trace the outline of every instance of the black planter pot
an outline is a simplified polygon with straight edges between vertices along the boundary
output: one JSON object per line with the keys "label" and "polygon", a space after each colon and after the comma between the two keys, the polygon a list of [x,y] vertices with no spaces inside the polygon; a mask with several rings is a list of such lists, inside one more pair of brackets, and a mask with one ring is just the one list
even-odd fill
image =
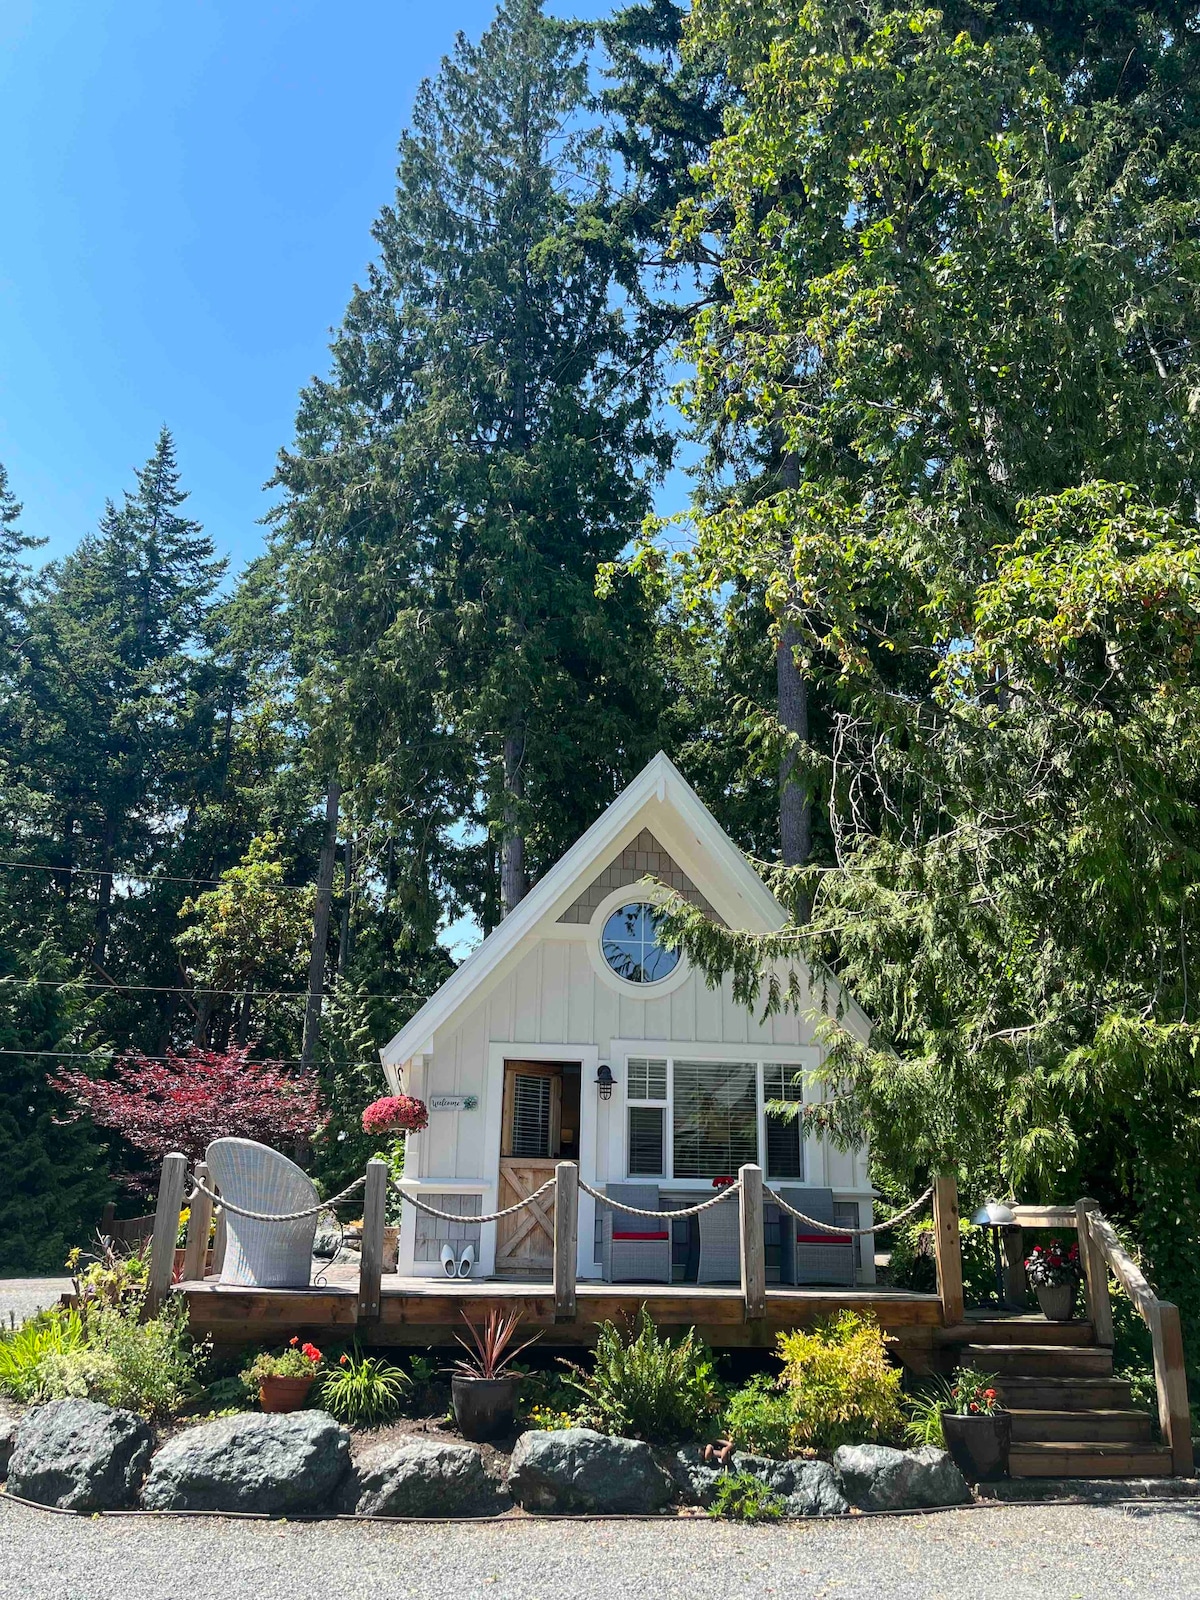
{"label": "black planter pot", "polygon": [[488,1379],[454,1375],[452,1379],[452,1402],[456,1423],[464,1438],[476,1442],[489,1441],[506,1435],[513,1430],[517,1382],[515,1377]]}
{"label": "black planter pot", "polygon": [[1008,1471],[1012,1421],[1009,1413],[1001,1411],[990,1415],[969,1415],[942,1413],[942,1426],[948,1450],[965,1478],[971,1483],[993,1481],[1007,1476]]}

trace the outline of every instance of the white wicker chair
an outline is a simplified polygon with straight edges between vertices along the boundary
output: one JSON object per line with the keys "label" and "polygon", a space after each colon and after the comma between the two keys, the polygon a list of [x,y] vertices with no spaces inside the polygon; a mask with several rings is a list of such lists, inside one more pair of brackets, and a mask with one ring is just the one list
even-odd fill
{"label": "white wicker chair", "polygon": [[[316,1205],[320,1198],[314,1184],[296,1164],[269,1147],[247,1139],[225,1137],[209,1144],[205,1157],[214,1186],[224,1199],[247,1209],[282,1215]],[[316,1214],[290,1222],[259,1222],[226,1210],[227,1246],[219,1282],[264,1287],[306,1287],[310,1283],[312,1250],[317,1220]]]}
{"label": "white wicker chair", "polygon": [[697,1275],[697,1283],[737,1282],[741,1278],[740,1200],[734,1197],[699,1213],[699,1255]]}

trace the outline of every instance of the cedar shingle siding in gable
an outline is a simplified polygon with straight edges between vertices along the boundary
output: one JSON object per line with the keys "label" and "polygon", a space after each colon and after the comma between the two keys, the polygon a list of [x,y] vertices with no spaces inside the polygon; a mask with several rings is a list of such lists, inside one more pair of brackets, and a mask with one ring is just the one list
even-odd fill
{"label": "cedar shingle siding in gable", "polygon": [[619,854],[557,920],[561,923],[585,924],[589,922],[599,904],[614,889],[638,884],[649,874],[674,890],[716,922],[724,921],[688,876],[682,871],[649,830],[643,829],[624,851]]}

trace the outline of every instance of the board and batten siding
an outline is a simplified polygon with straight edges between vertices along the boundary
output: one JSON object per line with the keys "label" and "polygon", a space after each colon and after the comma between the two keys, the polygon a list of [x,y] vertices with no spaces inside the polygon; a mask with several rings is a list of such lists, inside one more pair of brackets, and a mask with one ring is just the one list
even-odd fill
{"label": "board and batten siding", "polygon": [[[656,1042],[677,1047],[685,1044],[786,1047],[813,1046],[811,1024],[803,1015],[781,1014],[763,1020],[733,1000],[728,979],[719,991],[710,989],[700,975],[691,971],[670,994],[646,998],[621,992],[600,976],[578,931],[556,931],[514,951],[512,963],[476,1005],[434,1034],[433,1048],[413,1089],[427,1099],[432,1094],[477,1095],[479,1107],[467,1112],[431,1114],[427,1131],[412,1141],[409,1175],[415,1179],[494,1183],[496,1174],[487,1170],[487,1130],[502,1109],[488,1104],[488,1064],[492,1045],[512,1045],[515,1059],[523,1046],[591,1045],[606,1059],[613,1040],[644,1040],[649,1054]],[[865,1154],[840,1152],[826,1144],[822,1150],[823,1182],[836,1189],[864,1191],[868,1185]],[[597,1144],[599,1181],[623,1176],[601,1170],[610,1141],[602,1135]],[[623,1094],[599,1110],[602,1120],[623,1105]],[[595,1093],[584,1075],[583,1094]]]}

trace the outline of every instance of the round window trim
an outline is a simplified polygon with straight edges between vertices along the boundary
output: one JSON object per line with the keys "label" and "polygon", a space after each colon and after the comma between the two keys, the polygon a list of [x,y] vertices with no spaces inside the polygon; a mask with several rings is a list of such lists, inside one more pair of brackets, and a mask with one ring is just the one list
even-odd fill
{"label": "round window trim", "polygon": [[680,968],[681,953],[659,943],[657,937],[657,907],[650,901],[643,899],[622,900],[604,911],[600,928],[600,957],[607,971],[625,985],[639,992],[655,990],[672,979]]}

